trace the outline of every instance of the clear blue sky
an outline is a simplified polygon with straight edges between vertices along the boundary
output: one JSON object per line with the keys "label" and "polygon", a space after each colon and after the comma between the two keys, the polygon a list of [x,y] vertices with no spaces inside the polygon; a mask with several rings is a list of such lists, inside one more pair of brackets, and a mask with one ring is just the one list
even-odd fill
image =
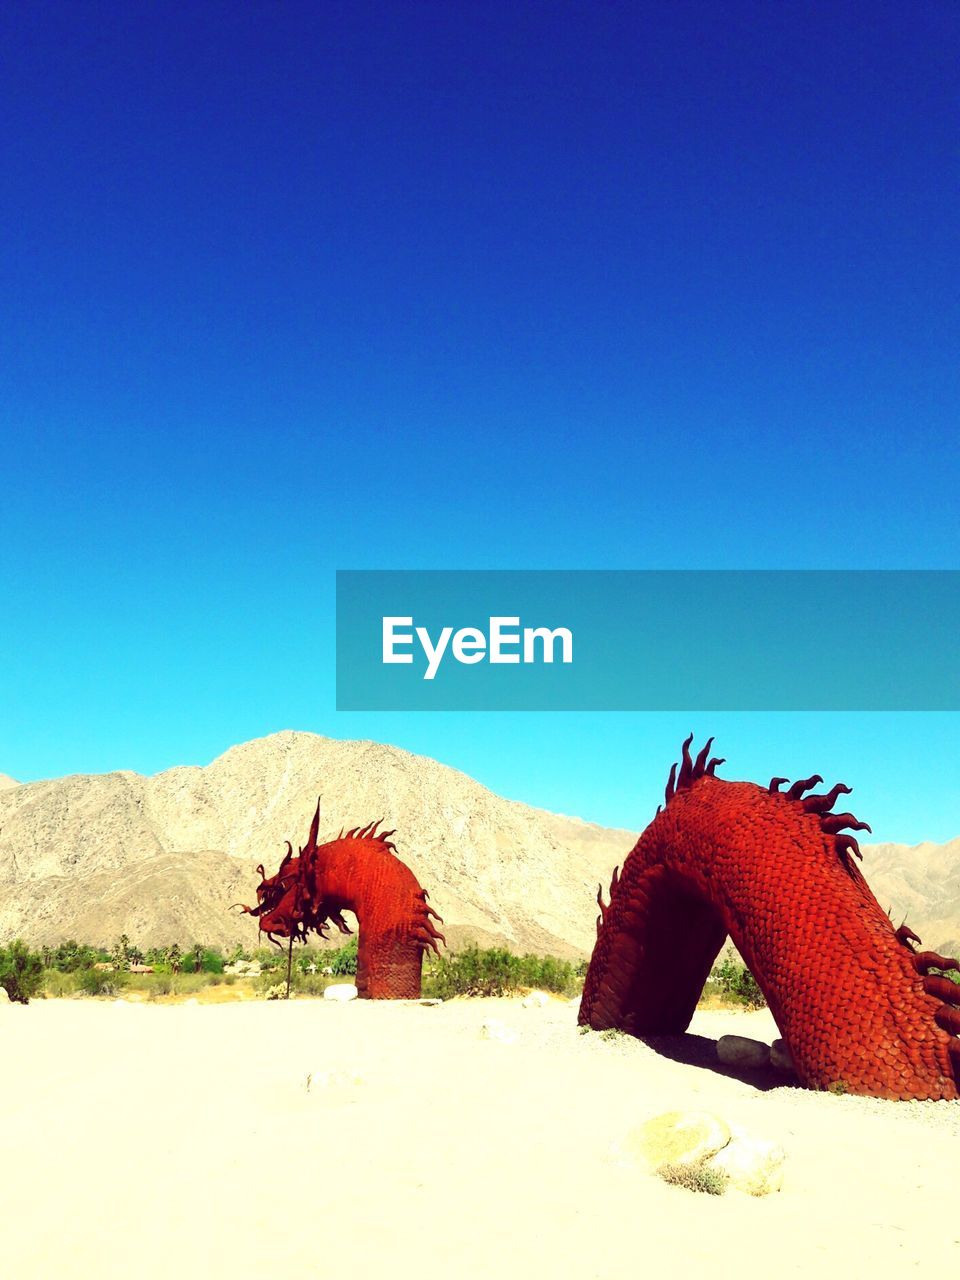
{"label": "clear blue sky", "polygon": [[34,3],[0,8],[2,504],[0,508],[0,769],[19,778],[206,762],[234,742],[287,727],[394,742],[464,769],[506,795],[634,829],[646,822],[684,732],[717,733],[729,776],[822,773],[855,784],[854,803],[882,839],[944,839],[959,833],[956,715],[776,716],[337,715],[333,698],[333,571],[339,567],[957,567],[958,414],[957,99],[960,11],[953,3],[460,3]]}

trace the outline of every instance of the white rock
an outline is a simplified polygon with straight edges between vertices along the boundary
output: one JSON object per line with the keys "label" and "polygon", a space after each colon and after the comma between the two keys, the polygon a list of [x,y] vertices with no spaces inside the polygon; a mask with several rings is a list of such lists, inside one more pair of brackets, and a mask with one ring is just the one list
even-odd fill
{"label": "white rock", "polygon": [[720,1062],[726,1065],[752,1069],[765,1068],[770,1064],[770,1046],[763,1042],[749,1038],[735,1035],[724,1035],[717,1041],[717,1051]]}
{"label": "white rock", "polygon": [[358,998],[358,992],[357,987],[353,984],[342,983],[328,986],[324,991],[323,996],[324,1000],[336,1002],[348,1002]]}
{"label": "white rock", "polygon": [[7,1004],[12,1003],[6,989],[0,984],[0,1004]]}
{"label": "white rock", "polygon": [[782,1189],[786,1155],[782,1147],[775,1143],[748,1135],[737,1130],[728,1145],[711,1157],[708,1163],[709,1167],[725,1174],[728,1178],[732,1187],[754,1196],[763,1196]]}
{"label": "white rock", "polygon": [[782,1039],[777,1039],[772,1042],[770,1053],[770,1063],[778,1071],[789,1074],[796,1074],[796,1068],[786,1042]]}
{"label": "white rock", "polygon": [[522,1006],[526,1008],[541,1008],[546,1006],[549,1002],[549,996],[545,993],[541,991],[531,991],[522,999]]}
{"label": "white rock", "polygon": [[496,1019],[488,1019],[481,1024],[480,1031],[480,1038],[493,1040],[508,1044],[515,1044],[519,1038],[517,1032]]}
{"label": "white rock", "polygon": [[654,1169],[665,1163],[685,1165],[696,1164],[713,1156],[729,1143],[732,1131],[721,1118],[711,1113],[692,1111],[688,1112],[674,1111],[657,1115],[629,1133],[619,1148],[621,1153]]}
{"label": "white rock", "polygon": [[334,1069],[308,1073],[305,1082],[306,1092],[325,1091],[338,1094],[352,1091],[364,1083],[363,1077],[350,1071]]}

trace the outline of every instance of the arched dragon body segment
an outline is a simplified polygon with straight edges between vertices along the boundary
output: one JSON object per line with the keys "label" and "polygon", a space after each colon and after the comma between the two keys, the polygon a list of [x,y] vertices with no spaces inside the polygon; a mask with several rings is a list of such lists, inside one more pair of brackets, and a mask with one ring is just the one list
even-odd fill
{"label": "arched dragon body segment", "polygon": [[693,762],[687,739],[679,775],[671,769],[665,805],[642,835],[613,883],[609,906],[602,901],[597,940],[585,982],[579,1022],[597,1028],[616,1027],[635,1035],[684,1032],[715,960],[728,934],[761,987],[804,1084],[820,1089],[842,1084],[849,1092],[902,1099],[953,1099],[960,1096],[960,986],[929,971],[958,967],[932,952],[915,953],[910,930],[895,931],[854,862],[857,841],[840,828],[867,829],[850,814],[831,814],[832,804],[849,789],[840,784],[825,794],[803,795],[823,780],[814,776],[781,791],[785,778],[773,779],[769,788],[717,779],[707,749]]}
{"label": "arched dragon body segment", "polygon": [[258,918],[260,930],[272,938],[306,938],[310,929],[325,937],[330,922],[344,933],[351,933],[341,913],[346,909],[354,913],[360,923],[356,983],[360,998],[384,999],[419,998],[423,951],[445,940],[432,921],[443,921],[427,903],[427,895],[410,869],[395,854],[390,831],[378,833],[379,821],[350,831],[325,844],[318,845],[319,801],[306,846],[294,857],[291,845],[276,875],[268,878],[261,866],[262,881],[257,891],[258,907],[243,909]]}

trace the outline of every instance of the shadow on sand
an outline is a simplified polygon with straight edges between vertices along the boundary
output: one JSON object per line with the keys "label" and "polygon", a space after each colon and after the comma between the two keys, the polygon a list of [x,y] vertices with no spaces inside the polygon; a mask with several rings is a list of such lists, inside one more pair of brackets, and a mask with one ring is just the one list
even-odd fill
{"label": "shadow on sand", "polygon": [[752,1069],[728,1065],[719,1061],[716,1040],[701,1035],[687,1033],[680,1035],[653,1035],[640,1037],[641,1041],[660,1055],[683,1064],[702,1068],[732,1079],[736,1079],[760,1091],[767,1091],[777,1088],[802,1088],[795,1076],[782,1073],[771,1067],[760,1069]]}

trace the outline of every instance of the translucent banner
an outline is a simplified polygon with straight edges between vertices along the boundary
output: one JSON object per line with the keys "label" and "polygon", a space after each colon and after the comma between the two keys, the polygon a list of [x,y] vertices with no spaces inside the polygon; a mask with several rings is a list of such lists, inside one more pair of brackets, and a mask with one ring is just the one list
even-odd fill
{"label": "translucent banner", "polygon": [[337,575],[337,705],[339,710],[630,710],[956,710],[960,705],[957,651],[960,634],[960,571],[340,571]]}

